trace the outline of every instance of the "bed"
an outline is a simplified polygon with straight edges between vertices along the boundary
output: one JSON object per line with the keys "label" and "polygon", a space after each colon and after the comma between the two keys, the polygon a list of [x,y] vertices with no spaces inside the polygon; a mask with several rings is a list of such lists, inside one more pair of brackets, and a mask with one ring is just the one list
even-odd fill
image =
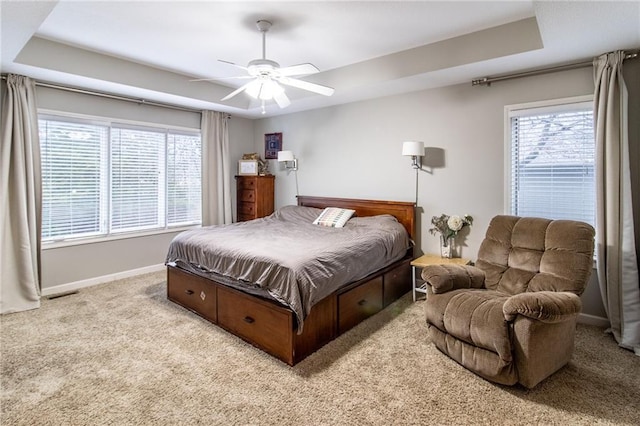
{"label": "bed", "polygon": [[[173,240],[167,256],[168,280],[167,291],[168,299],[194,312],[290,365],[294,365],[327,343],[385,307],[411,289],[410,269],[415,218],[413,203],[335,198],[298,196],[298,205],[280,209],[269,217],[236,224],[183,232]],[[310,224],[326,206],[355,210],[354,217],[340,230]],[[381,235],[382,243],[369,243],[370,234]]]}

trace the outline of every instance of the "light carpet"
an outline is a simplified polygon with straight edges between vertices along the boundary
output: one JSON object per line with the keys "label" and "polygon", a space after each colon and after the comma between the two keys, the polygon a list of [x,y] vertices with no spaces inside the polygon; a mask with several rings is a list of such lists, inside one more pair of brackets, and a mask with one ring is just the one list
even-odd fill
{"label": "light carpet", "polygon": [[40,309],[1,317],[1,425],[162,425],[166,424],[355,425],[467,424],[550,425],[640,424],[640,358],[620,348],[599,328],[579,324],[573,361],[532,390],[496,385],[479,378],[442,354],[429,341],[423,314],[424,302],[411,303],[410,294],[329,344],[294,367],[290,367],[166,299],[165,274],[156,273],[96,286],[59,299],[44,300]]}

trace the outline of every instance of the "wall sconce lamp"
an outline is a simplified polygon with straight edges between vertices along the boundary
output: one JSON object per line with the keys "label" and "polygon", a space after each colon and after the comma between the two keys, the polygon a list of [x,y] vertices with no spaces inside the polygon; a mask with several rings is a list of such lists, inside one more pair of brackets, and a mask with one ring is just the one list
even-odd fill
{"label": "wall sconce lamp", "polygon": [[422,169],[422,157],[425,155],[424,142],[420,141],[403,141],[402,154],[404,156],[412,156],[412,166],[416,173],[415,184],[415,205],[418,206],[418,186],[419,170]]}
{"label": "wall sconce lamp", "polygon": [[403,141],[402,154],[404,156],[412,156],[412,166],[414,169],[418,169],[422,168],[422,158],[425,154],[424,147],[424,142],[418,141]]}
{"label": "wall sconce lamp", "polygon": [[285,169],[289,170],[298,171],[298,164],[297,160],[294,156],[292,151],[279,151],[277,155],[277,162],[285,162]]}

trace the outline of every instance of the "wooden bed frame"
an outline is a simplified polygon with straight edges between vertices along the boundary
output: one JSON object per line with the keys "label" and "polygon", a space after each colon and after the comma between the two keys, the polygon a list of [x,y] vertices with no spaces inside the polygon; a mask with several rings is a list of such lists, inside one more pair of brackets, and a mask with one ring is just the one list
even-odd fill
{"label": "wooden bed frame", "polygon": [[[410,264],[413,251],[409,249],[405,257],[391,265],[376,272],[365,278],[342,287],[316,304],[305,320],[303,332],[298,334],[295,314],[291,309],[275,301],[248,294],[175,267],[168,266],[167,294],[168,299],[188,309],[292,366],[365,319],[381,310],[411,290]],[[337,207],[354,209],[357,217],[385,214],[392,214],[406,229],[414,240],[415,216],[414,203],[403,202],[298,196],[298,205],[320,208]]]}

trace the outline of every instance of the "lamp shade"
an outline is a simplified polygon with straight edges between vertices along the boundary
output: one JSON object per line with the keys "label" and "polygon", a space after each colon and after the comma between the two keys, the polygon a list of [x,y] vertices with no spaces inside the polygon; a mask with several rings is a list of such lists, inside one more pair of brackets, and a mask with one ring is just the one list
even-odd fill
{"label": "lamp shade", "polygon": [[294,161],[294,156],[292,151],[279,151],[277,155],[277,161],[281,162],[290,161]]}
{"label": "lamp shade", "polygon": [[404,156],[424,156],[424,142],[418,141],[403,141],[402,154]]}

